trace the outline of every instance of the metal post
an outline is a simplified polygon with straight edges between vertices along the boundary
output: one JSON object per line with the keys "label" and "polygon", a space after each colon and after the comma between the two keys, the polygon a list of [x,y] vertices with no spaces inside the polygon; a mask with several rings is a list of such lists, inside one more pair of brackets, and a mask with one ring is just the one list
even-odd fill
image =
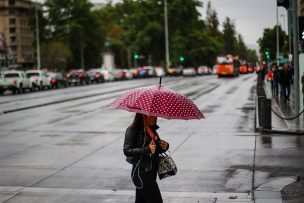
{"label": "metal post", "polygon": [[80,35],[81,33],[80,44],[80,50],[81,64],[81,69],[84,70],[85,69],[84,65],[85,67],[84,62],[84,48],[83,44],[84,46],[83,39],[84,41],[83,36],[84,38],[83,33],[83,27],[81,27],[81,31]]}
{"label": "metal post", "polygon": [[38,2],[35,2],[36,6],[35,5],[36,10],[35,8],[36,14],[36,37],[37,53],[37,69],[40,70],[41,70],[40,52],[40,43],[39,28],[39,23],[38,8],[37,9],[38,5]]}
{"label": "metal post", "polygon": [[132,66],[132,62],[131,59],[132,61],[131,56],[131,51],[129,46],[128,49],[128,65],[130,70]]}
{"label": "metal post", "polygon": [[289,7],[288,10],[288,30],[289,46],[289,54],[292,54],[292,45],[291,38],[292,40],[291,34],[292,34],[291,30],[291,26],[292,12],[292,8]]}
{"label": "metal post", "polygon": [[286,15],[282,14],[279,16],[283,18],[283,22],[284,26],[283,28],[286,32],[287,34],[288,32],[288,30],[286,26],[286,21],[285,16]]}
{"label": "metal post", "polygon": [[293,46],[294,52],[293,56],[294,68],[294,74],[295,92],[295,109],[296,113],[299,113],[300,109],[299,106],[300,98],[299,75],[299,61],[298,44],[299,46],[298,39],[298,25],[297,6],[297,0],[293,0],[293,41]]}
{"label": "metal post", "polygon": [[165,29],[165,43],[166,59],[166,70],[168,71],[170,63],[169,52],[169,48],[168,33],[168,19],[167,4],[167,0],[164,0],[164,13]]}
{"label": "metal post", "polygon": [[279,65],[279,26],[278,28],[279,24],[278,10],[278,6],[276,6],[276,18],[277,22],[276,29],[277,27],[276,31],[276,35],[277,47],[277,52],[276,57],[277,65]]}

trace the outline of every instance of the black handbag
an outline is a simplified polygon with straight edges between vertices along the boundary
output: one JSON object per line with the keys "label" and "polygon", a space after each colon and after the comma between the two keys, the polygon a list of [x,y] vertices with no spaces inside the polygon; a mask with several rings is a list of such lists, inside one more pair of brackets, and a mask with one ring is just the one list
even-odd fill
{"label": "black handbag", "polygon": [[168,177],[176,175],[177,171],[177,169],[176,165],[171,156],[170,156],[165,153],[161,154],[159,156],[158,170],[157,172],[160,180]]}

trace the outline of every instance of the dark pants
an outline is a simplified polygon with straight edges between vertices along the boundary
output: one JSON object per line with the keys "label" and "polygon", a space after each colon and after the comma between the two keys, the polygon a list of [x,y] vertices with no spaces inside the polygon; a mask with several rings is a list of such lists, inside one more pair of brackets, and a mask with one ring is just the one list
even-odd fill
{"label": "dark pants", "polygon": [[[133,166],[132,170],[133,178],[133,182],[137,188],[136,189],[136,196],[135,203],[163,203],[162,197],[157,183],[156,180],[156,175],[157,177],[156,171],[153,170],[148,172],[145,172],[143,168],[136,168],[135,174],[134,172],[135,168],[135,166]],[[139,174],[138,172],[139,169]]]}
{"label": "dark pants", "polygon": [[277,96],[278,96],[279,90],[279,86],[278,81],[274,81],[276,80],[272,81],[273,83],[273,94]]}
{"label": "dark pants", "polygon": [[288,84],[284,84],[282,85],[283,89],[283,92],[282,90],[283,94],[283,95],[285,99],[285,101],[289,100],[290,94],[290,85]]}

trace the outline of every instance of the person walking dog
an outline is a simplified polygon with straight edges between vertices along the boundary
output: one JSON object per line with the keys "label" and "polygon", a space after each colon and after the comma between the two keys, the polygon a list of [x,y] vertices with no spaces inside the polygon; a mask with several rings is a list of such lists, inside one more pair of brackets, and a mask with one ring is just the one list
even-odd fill
{"label": "person walking dog", "polygon": [[163,202],[161,194],[158,185],[156,181],[157,175],[159,154],[167,151],[170,145],[165,141],[160,139],[158,133],[155,131],[159,128],[156,123],[158,118],[153,116],[148,116],[138,113],[136,113],[133,123],[126,130],[123,150],[126,157],[127,162],[133,165],[131,173],[132,182],[136,186],[136,190],[135,203],[161,203]]}

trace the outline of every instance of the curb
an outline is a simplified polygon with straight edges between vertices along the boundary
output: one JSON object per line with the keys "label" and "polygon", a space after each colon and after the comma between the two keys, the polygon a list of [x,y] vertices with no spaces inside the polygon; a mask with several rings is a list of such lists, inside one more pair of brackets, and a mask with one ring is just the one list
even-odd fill
{"label": "curb", "polygon": [[259,125],[258,111],[258,107],[256,104],[255,109],[255,132],[259,132],[263,134],[265,133],[269,133],[285,135],[287,134],[290,135],[304,136],[304,131],[302,130],[293,130],[289,128],[280,130],[281,129],[265,129],[260,126]]}
{"label": "curb", "polygon": [[296,181],[296,177],[282,177],[280,178],[275,178],[259,186],[255,191],[255,202],[258,203],[282,203],[282,197],[281,192],[286,186],[295,182]]}
{"label": "curb", "polygon": [[281,130],[273,129],[275,130],[265,129],[261,127],[257,126],[255,130],[257,131],[255,132],[266,133],[264,134],[270,133],[283,135],[287,135],[285,134],[291,135],[304,136],[304,131],[298,130],[300,131],[294,130]]}

